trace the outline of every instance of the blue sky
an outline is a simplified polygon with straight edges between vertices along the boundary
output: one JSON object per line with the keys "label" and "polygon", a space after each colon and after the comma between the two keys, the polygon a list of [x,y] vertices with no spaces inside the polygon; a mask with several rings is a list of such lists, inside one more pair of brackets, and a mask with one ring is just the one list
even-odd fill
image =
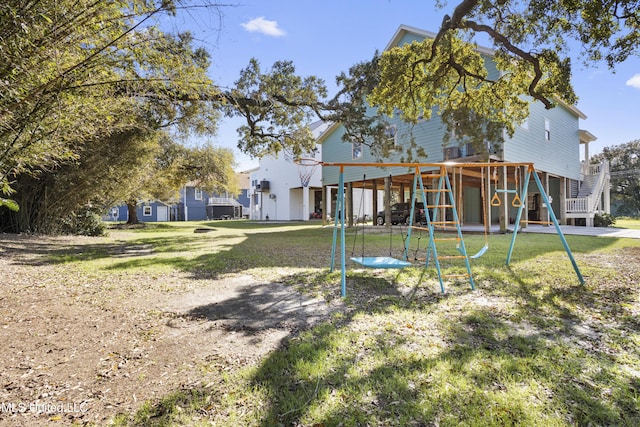
{"label": "blue sky", "polygon": [[[231,86],[251,58],[256,58],[265,69],[278,60],[292,60],[299,75],[316,75],[324,79],[332,95],[335,91],[335,76],[356,63],[370,59],[376,49],[382,51],[400,25],[404,24],[436,32],[445,13],[450,13],[457,2],[453,0],[443,9],[436,9],[434,0],[325,0],[321,1],[299,0],[242,0],[235,6],[221,7],[222,16],[201,10],[193,11],[175,20],[173,24],[179,29],[190,28],[195,37],[211,54],[213,63],[209,74],[219,86]],[[573,85],[580,99],[577,106],[587,117],[579,126],[599,138],[589,146],[591,154],[599,153],[603,147],[616,145],[640,138],[640,58],[635,57],[616,67],[615,74],[602,63],[590,69],[574,61]],[[220,123],[219,133],[213,142],[234,149],[240,170],[257,165],[258,161],[240,153],[236,150],[238,120],[226,120]]]}

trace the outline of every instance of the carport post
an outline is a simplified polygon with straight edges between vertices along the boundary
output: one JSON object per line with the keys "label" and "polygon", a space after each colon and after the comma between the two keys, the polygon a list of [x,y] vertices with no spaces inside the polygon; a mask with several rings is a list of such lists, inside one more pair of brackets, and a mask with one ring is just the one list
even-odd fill
{"label": "carport post", "polygon": [[346,265],[345,242],[345,226],[344,221],[345,217],[344,202],[344,166],[340,165],[339,184],[334,220],[334,226],[330,272],[333,272],[335,263],[335,256],[337,240],[338,223],[338,219],[340,219],[340,245],[341,267],[341,293],[342,297],[346,297]]}

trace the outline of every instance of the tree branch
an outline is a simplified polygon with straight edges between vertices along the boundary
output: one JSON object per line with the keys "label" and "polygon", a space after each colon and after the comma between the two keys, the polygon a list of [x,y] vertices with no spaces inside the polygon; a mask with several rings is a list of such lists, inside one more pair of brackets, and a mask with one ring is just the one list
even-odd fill
{"label": "tree branch", "polygon": [[472,21],[465,21],[464,28],[469,28],[478,32],[483,32],[489,35],[494,41],[502,46],[508,51],[524,60],[532,65],[534,70],[534,75],[532,80],[528,87],[528,91],[529,95],[543,103],[546,109],[553,108],[554,104],[546,97],[542,95],[536,90],[539,83],[543,76],[543,72],[538,58],[528,52],[524,51],[511,43],[508,38],[491,27]]}

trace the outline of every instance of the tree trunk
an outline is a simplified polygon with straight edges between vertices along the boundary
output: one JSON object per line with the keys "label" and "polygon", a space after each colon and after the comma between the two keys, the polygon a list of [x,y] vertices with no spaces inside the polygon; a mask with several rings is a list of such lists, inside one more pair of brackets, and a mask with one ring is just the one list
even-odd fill
{"label": "tree trunk", "polygon": [[137,201],[135,200],[131,200],[127,202],[128,216],[127,224],[139,224],[139,220],[137,216]]}

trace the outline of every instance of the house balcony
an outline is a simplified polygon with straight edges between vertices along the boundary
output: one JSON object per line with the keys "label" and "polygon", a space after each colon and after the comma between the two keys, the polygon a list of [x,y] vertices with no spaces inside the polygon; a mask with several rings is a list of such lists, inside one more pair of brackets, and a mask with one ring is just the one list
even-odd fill
{"label": "house balcony", "polygon": [[236,200],[232,198],[226,197],[209,197],[208,200],[207,205],[210,206],[240,206],[241,204]]}
{"label": "house balcony", "polygon": [[[573,198],[566,198],[565,205],[566,218],[585,218],[587,226],[593,226],[593,219],[596,213],[609,212],[609,188],[609,165],[607,161],[603,161],[602,163],[593,165],[584,165],[582,170],[583,178],[578,194]],[[602,201],[604,193],[604,202]]]}

